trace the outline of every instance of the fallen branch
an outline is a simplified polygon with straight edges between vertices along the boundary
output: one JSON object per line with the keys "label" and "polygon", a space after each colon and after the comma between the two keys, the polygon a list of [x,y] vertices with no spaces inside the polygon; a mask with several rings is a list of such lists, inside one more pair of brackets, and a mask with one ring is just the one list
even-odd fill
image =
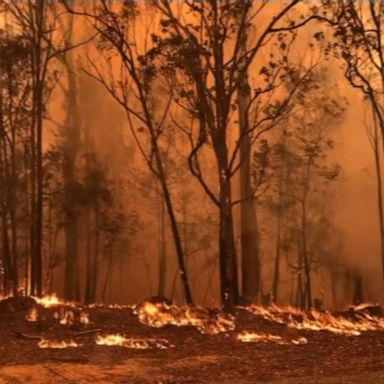
{"label": "fallen branch", "polygon": [[87,330],[75,332],[73,334],[74,336],[78,336],[88,334],[100,332],[103,330],[101,329],[90,329],[92,330]]}
{"label": "fallen branch", "polygon": [[33,335],[21,332],[15,332],[15,335],[18,337],[24,338],[26,339],[41,340],[43,339],[43,337],[38,335]]}

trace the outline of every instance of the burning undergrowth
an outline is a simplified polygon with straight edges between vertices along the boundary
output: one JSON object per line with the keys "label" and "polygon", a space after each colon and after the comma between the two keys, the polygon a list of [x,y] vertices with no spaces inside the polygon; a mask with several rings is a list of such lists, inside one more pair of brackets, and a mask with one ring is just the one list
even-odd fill
{"label": "burning undergrowth", "polygon": [[282,336],[275,335],[269,334],[252,332],[246,331],[241,331],[236,337],[236,339],[242,342],[249,343],[275,343],[281,345],[291,345],[289,344],[298,345],[307,344],[308,342],[307,338],[303,337],[294,338],[285,340]]}
{"label": "burning undergrowth", "polygon": [[377,305],[364,304],[356,307],[352,307],[347,311],[334,314],[327,311],[319,311],[313,310],[305,312],[295,308],[290,307],[286,308],[282,308],[275,306],[271,306],[267,308],[256,306],[251,306],[244,308],[248,311],[253,314],[261,317],[269,321],[285,325],[289,328],[293,328],[298,330],[317,331],[327,331],[336,334],[351,336],[358,336],[367,331],[379,331],[384,330],[384,319],[382,309]]}
{"label": "burning undergrowth", "polygon": [[191,326],[195,327],[203,334],[207,334],[214,335],[235,330],[235,319],[232,315],[226,314],[221,311],[208,310],[197,307],[172,305],[165,302],[159,302],[155,303],[150,301],[145,300],[134,308],[134,312],[138,317],[139,321],[143,324],[151,327],[160,328],[169,325],[174,325],[178,327],[185,326]]}
{"label": "burning undergrowth", "polygon": [[[171,337],[157,336],[157,329],[163,329],[169,333],[172,328],[195,328],[201,335],[222,336],[236,343],[270,344],[283,345],[305,345],[311,342],[308,333],[321,331],[344,336],[358,336],[365,332],[384,330],[384,312],[379,306],[363,305],[335,314],[325,311],[303,311],[293,308],[280,308],[274,305],[267,308],[258,306],[238,307],[236,315],[227,314],[220,310],[183,305],[179,306],[163,300],[145,300],[133,307],[127,306],[109,306],[97,305],[83,306],[79,304],[63,302],[55,296],[49,296],[41,299],[22,297],[8,298],[0,302],[0,315],[8,312],[14,314],[22,313],[25,331],[17,333],[21,338],[38,340],[37,345],[39,349],[66,349],[81,348],[85,345],[102,346],[112,346],[136,350],[165,350],[178,346]],[[249,320],[244,324],[241,314],[247,314]],[[137,334],[138,323],[143,330],[145,334]],[[267,329],[261,321],[271,324]],[[217,339],[218,344],[225,339],[221,337]],[[294,330],[295,334],[290,334],[288,330]],[[116,317],[119,325],[115,327]],[[185,338],[189,337],[187,332]]]}
{"label": "burning undergrowth", "polygon": [[[134,307],[117,305],[111,306],[99,304],[88,306],[64,302],[53,296],[39,300],[19,297],[0,301],[0,365],[27,364],[44,364],[51,361],[60,362],[90,363],[94,366],[111,366],[129,361],[147,362],[167,371],[169,377],[178,378],[203,376],[206,382],[217,382],[224,378],[236,383],[241,378],[253,378],[248,382],[269,382],[264,378],[279,380],[283,377],[310,374],[316,369],[321,376],[322,372],[343,372],[359,366],[363,369],[371,364],[380,365],[384,351],[384,314],[379,306],[364,305],[341,312],[302,311],[292,308],[250,306],[237,308],[233,316],[218,310],[181,306],[163,301],[145,300]],[[203,361],[207,357],[216,357],[206,370],[199,365],[191,366],[190,361]],[[175,383],[185,382],[174,379]]]}
{"label": "burning undergrowth", "polygon": [[134,349],[150,349],[154,348],[161,349],[167,349],[173,347],[173,345],[169,343],[169,341],[165,339],[145,338],[131,337],[127,337],[123,335],[117,334],[107,334],[105,335],[98,335],[95,340],[97,345],[112,346],[117,346]]}
{"label": "burning undergrowth", "polygon": [[67,340],[69,341],[63,340],[51,340],[42,338],[38,343],[38,347],[42,349],[59,349],[72,348],[76,348],[82,346],[82,344],[80,344],[73,340]]}

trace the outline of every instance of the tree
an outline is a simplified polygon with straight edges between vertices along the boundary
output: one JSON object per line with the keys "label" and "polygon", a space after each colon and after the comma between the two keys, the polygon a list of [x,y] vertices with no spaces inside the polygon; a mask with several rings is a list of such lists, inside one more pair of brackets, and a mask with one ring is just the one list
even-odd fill
{"label": "tree", "polygon": [[[209,2],[188,1],[184,6],[184,11],[190,15],[187,21],[176,16],[176,8],[166,1],[157,1],[154,6],[162,12],[163,18],[160,22],[162,29],[160,34],[153,36],[154,48],[148,51],[147,57],[154,63],[157,59],[162,61],[163,76],[168,79],[176,102],[192,121],[187,127],[180,122],[174,121],[186,135],[190,143],[189,168],[218,209],[220,219],[218,240],[219,248],[221,299],[226,310],[231,310],[238,301],[238,285],[237,262],[233,223],[233,206],[237,203],[233,197],[232,180],[239,170],[243,162],[247,163],[247,157],[242,149],[243,158],[239,157],[240,148],[250,147],[246,142],[251,137],[252,144],[265,132],[273,127],[287,110],[292,95],[286,95],[278,102],[272,95],[283,77],[291,72],[286,52],[296,35],[288,29],[294,30],[305,23],[291,23],[286,28],[287,32],[279,33],[281,21],[298,2],[293,1],[289,5],[281,6],[262,28],[254,39],[247,39],[254,19],[262,14],[267,9],[267,3],[257,4],[251,1]],[[233,112],[236,107],[235,93],[244,87],[247,71],[269,43],[277,46],[276,57],[271,53],[271,60],[260,69],[261,86],[254,89],[249,100],[257,111],[256,117],[242,133],[240,138],[234,145],[232,137]],[[200,161],[200,152],[210,147],[216,166],[216,180],[219,188],[213,186],[203,174],[204,168]],[[257,290],[257,276],[257,254],[252,254],[247,260],[253,264],[249,266],[249,273],[244,274],[245,288],[248,292],[243,293],[253,299]],[[267,107],[265,99],[261,100],[263,95],[273,99]],[[252,108],[248,104],[247,113]],[[250,273],[256,269],[256,273]]]}
{"label": "tree", "polygon": [[[336,57],[340,58],[344,64],[345,77],[352,86],[360,91],[369,103],[374,117],[373,122],[377,126],[373,129],[381,133],[381,152],[384,146],[384,52],[382,31],[384,24],[384,2],[371,0],[367,1],[337,0],[339,1],[325,3],[327,13],[321,19],[326,21],[334,30],[332,43]],[[377,166],[377,157],[378,153],[374,148],[377,180],[377,196],[380,240],[381,246],[381,259],[383,279],[384,279],[384,211],[381,180],[381,173]]]}
{"label": "tree", "polygon": [[10,17],[9,28],[22,37],[30,47],[30,54],[27,66],[31,79],[31,112],[29,148],[31,166],[30,179],[30,225],[29,244],[30,260],[29,287],[27,291],[34,295],[41,296],[43,292],[43,252],[44,202],[43,133],[44,120],[47,114],[47,104],[51,93],[57,83],[59,74],[51,65],[55,59],[61,58],[63,54],[74,48],[74,46],[68,46],[67,42],[59,41],[55,44],[54,33],[57,29],[57,24],[61,17],[55,13],[56,3],[51,1],[39,0],[20,2],[16,0],[6,1],[1,0],[0,5]]}
{"label": "tree", "polygon": [[272,289],[273,298],[276,303],[278,290],[280,265],[280,256],[282,244],[282,224],[285,219],[290,218],[288,237],[297,249],[297,260],[289,263],[297,275],[297,306],[311,308],[313,304],[312,279],[312,270],[319,264],[325,248],[322,244],[324,228],[330,227],[325,204],[330,183],[337,179],[340,170],[338,164],[329,164],[327,158],[334,145],[331,136],[333,131],[343,119],[345,111],[345,101],[337,95],[337,89],[328,87],[326,90],[322,85],[330,83],[330,78],[325,68],[320,68],[310,74],[295,95],[295,104],[300,107],[288,120],[286,125],[273,149],[271,163],[275,180],[269,196],[269,203],[277,217],[277,230],[276,251]]}
{"label": "tree", "polygon": [[[157,178],[160,184],[169,219],[178,261],[180,277],[183,284],[185,299],[189,304],[193,302],[188,280],[181,240],[176,218],[174,206],[170,192],[161,151],[160,139],[171,103],[171,98],[161,105],[162,113],[156,113],[154,108],[156,97],[154,93],[154,84],[155,68],[149,65],[138,51],[138,43],[135,39],[136,33],[134,22],[140,11],[133,1],[113,5],[106,0],[102,0],[90,10],[74,10],[67,1],[62,1],[67,10],[71,13],[88,18],[92,23],[94,28],[100,35],[99,47],[100,53],[104,56],[106,67],[104,72],[90,60],[91,70],[88,74],[101,83],[127,114],[127,120],[133,137],[148,167]],[[120,68],[120,78],[116,81],[113,72],[112,59],[117,54],[118,60],[117,64]],[[143,145],[137,131],[145,133],[145,144]],[[141,124],[138,129],[136,124]]]}
{"label": "tree", "polygon": [[[0,199],[2,250],[3,254],[2,261],[2,267],[4,272],[3,283],[3,293],[6,295],[10,293],[17,294],[19,289],[22,248],[21,237],[23,227],[28,225],[29,218],[27,206],[23,203],[28,197],[26,176],[30,169],[28,163],[23,161],[28,158],[27,144],[29,137],[29,131],[30,117],[29,112],[31,97],[31,87],[30,72],[23,70],[28,63],[30,52],[30,47],[28,43],[22,36],[9,32],[0,31],[0,90],[0,174],[1,180]],[[24,221],[21,224],[21,217]]]}

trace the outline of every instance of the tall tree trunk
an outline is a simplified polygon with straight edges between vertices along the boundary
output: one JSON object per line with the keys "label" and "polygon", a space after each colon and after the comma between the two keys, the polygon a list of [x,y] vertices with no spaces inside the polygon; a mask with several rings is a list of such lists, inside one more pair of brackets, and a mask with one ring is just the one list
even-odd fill
{"label": "tall tree trunk", "polygon": [[90,298],[92,303],[96,302],[97,289],[98,277],[98,258],[99,254],[100,236],[100,219],[98,211],[98,207],[96,203],[94,210],[95,222],[94,242],[93,251],[92,269],[91,278],[91,296]]}
{"label": "tall tree trunk", "polygon": [[226,174],[227,166],[220,168],[219,174],[221,175],[220,180],[220,196],[219,200],[220,204],[219,231],[219,258],[220,274],[221,300],[224,306],[224,309],[229,312],[233,311],[234,307],[238,302],[239,297],[238,290],[238,280],[237,267],[236,252],[233,225],[233,218],[231,192],[231,184]]}
{"label": "tall tree trunk", "polygon": [[[278,298],[280,278],[280,274],[281,252],[281,244],[282,222],[282,192],[280,188],[279,195],[279,202],[277,215],[277,231],[275,249],[274,272],[273,276],[272,291],[272,299],[273,303],[278,304]],[[279,184],[283,184],[280,181]]]}
{"label": "tall tree trunk", "polygon": [[8,225],[6,209],[3,203],[1,219],[2,219],[1,227],[2,229],[2,237],[3,259],[3,271],[4,269],[3,278],[3,294],[8,295],[13,284],[13,276],[11,256],[10,250]]}
{"label": "tall tree trunk", "polygon": [[301,242],[302,248],[302,255],[304,271],[305,279],[305,283],[304,287],[305,291],[305,307],[309,310],[312,306],[312,294],[311,273],[311,269],[310,262],[308,254],[307,237],[307,224],[306,203],[305,199],[302,205],[302,219],[301,226],[302,244]]}
{"label": "tall tree trunk", "polygon": [[[156,139],[152,139],[152,146],[158,174],[158,178],[160,183],[165,204],[170,222],[170,226],[174,241],[179,268],[179,272],[184,292],[185,299],[188,304],[193,304],[193,301],[188,278],[187,271],[185,265],[185,256],[183,251],[181,239],[173,204],[167,182],[165,172],[158,145]],[[150,121],[149,114],[147,121]],[[151,131],[154,135],[153,127]]]}
{"label": "tall tree trunk", "polygon": [[33,170],[31,173],[32,182],[31,195],[31,265],[31,293],[38,296],[42,296],[42,266],[43,226],[43,149],[42,145],[44,102],[44,83],[47,69],[44,63],[43,53],[44,27],[45,27],[44,16],[45,3],[44,0],[36,0],[35,4],[30,6],[33,19],[34,29],[32,56],[32,67],[33,85],[32,94],[33,114],[31,132],[32,158],[32,162],[31,166]]}
{"label": "tall tree trunk", "polygon": [[256,212],[256,200],[253,195],[251,168],[251,139],[249,134],[248,115],[248,109],[250,102],[250,88],[246,74],[245,74],[241,85],[238,91],[239,125],[240,157],[241,166],[240,167],[240,214],[241,234],[240,232],[242,261],[241,265],[242,277],[242,295],[245,302],[257,302],[260,288],[260,264],[259,249],[258,226]]}
{"label": "tall tree trunk", "polygon": [[[73,54],[70,50],[64,57],[64,62],[66,69],[68,82],[68,86],[66,94],[67,104],[67,116],[64,128],[65,145],[64,152],[65,156],[64,175],[64,196],[65,218],[65,258],[66,262],[65,275],[65,299],[80,301],[79,293],[78,260],[78,245],[79,241],[78,228],[77,184],[76,165],[78,150],[80,143],[81,117],[77,97],[77,81],[74,71]],[[72,45],[73,19],[73,15],[68,15],[68,26],[67,45]]]}
{"label": "tall tree trunk", "polygon": [[355,271],[352,275],[352,301],[354,305],[358,305],[362,303],[363,303],[364,299],[363,294],[363,281],[361,273]]}
{"label": "tall tree trunk", "polygon": [[85,220],[85,231],[86,231],[85,235],[86,247],[85,251],[86,255],[86,265],[85,288],[85,300],[84,298],[86,304],[90,304],[92,301],[92,243],[91,245],[92,228],[91,230],[92,224],[90,207],[86,207]]}
{"label": "tall tree trunk", "polygon": [[108,254],[108,260],[106,274],[104,282],[102,291],[101,300],[104,304],[106,301],[107,293],[109,287],[109,293],[110,291],[110,286],[114,268],[114,262],[113,253],[111,249]]}
{"label": "tall tree trunk", "polygon": [[382,270],[383,282],[384,280],[384,216],[383,193],[382,174],[380,152],[380,141],[378,123],[376,116],[375,111],[373,111],[373,123],[374,127],[373,140],[373,149],[374,153],[375,167],[377,187],[377,194],[378,214],[379,222],[380,244],[380,250],[381,258]]}
{"label": "tall tree trunk", "polygon": [[160,194],[160,198],[159,205],[160,203],[159,222],[159,261],[158,280],[158,284],[157,295],[161,297],[165,297],[166,281],[166,268],[167,264],[166,251],[165,226],[165,211],[164,202]]}

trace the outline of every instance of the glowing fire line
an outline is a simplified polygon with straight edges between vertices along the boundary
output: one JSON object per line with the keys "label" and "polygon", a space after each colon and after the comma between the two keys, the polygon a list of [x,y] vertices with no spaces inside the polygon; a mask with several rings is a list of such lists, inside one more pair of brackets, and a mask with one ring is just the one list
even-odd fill
{"label": "glowing fire line", "polygon": [[120,334],[108,334],[104,335],[98,335],[95,340],[97,345],[110,346],[117,346],[134,349],[150,349],[154,348],[161,349],[167,349],[174,346],[165,339],[143,338],[134,338],[130,337],[128,338]]}

